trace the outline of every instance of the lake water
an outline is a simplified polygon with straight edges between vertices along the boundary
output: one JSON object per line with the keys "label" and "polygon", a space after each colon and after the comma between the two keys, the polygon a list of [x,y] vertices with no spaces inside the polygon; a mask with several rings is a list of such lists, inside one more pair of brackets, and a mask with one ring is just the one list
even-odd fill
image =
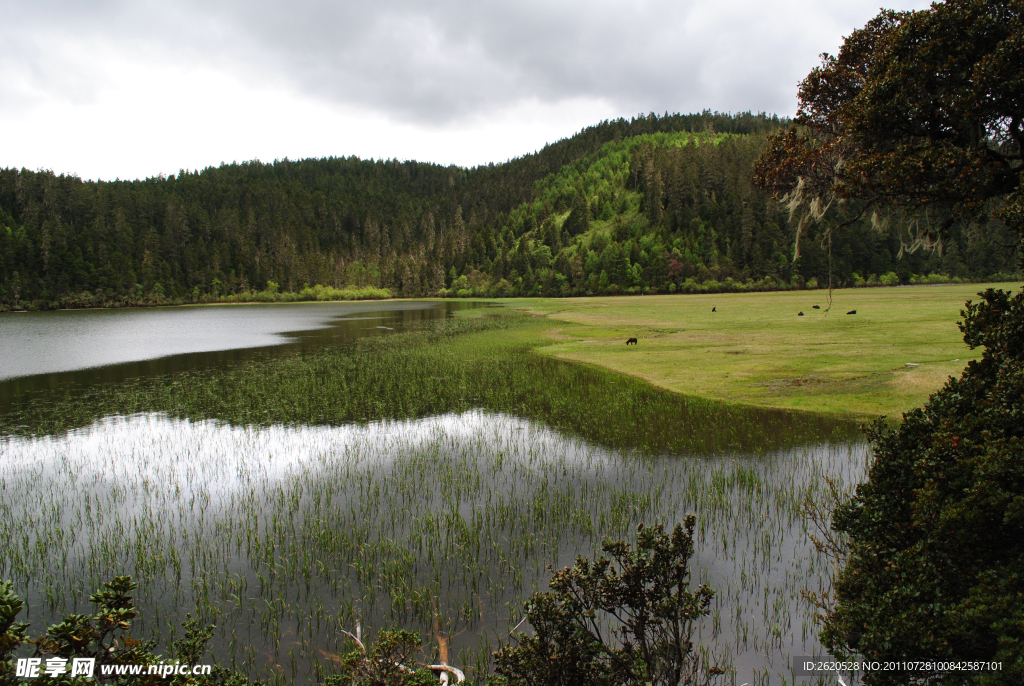
{"label": "lake water", "polygon": [[[167,640],[190,610],[219,625],[212,649],[215,659],[280,683],[310,683],[328,673],[346,646],[340,631],[396,625],[423,631],[429,649],[435,616],[452,644],[457,665],[479,672],[487,667],[488,655],[520,620],[522,600],[545,586],[550,570],[596,551],[605,537],[628,538],[638,523],[679,522],[689,512],[698,515],[695,583],[706,582],[717,592],[712,613],[700,626],[700,642],[711,655],[734,666],[725,683],[793,683],[789,657],[819,652],[811,608],[800,594],[827,584],[829,566],[813,552],[800,511],[804,498],[822,493],[826,476],[848,486],[862,479],[867,454],[863,442],[807,439],[770,449],[645,455],[606,446],[531,417],[480,408],[416,419],[373,420],[352,425],[241,425],[155,413],[104,416],[81,428],[54,435],[0,436],[0,577],[12,579],[28,604],[33,633],[63,613],[86,610],[88,593],[117,573],[137,578],[143,630]],[[7,405],[68,388],[121,383],[140,374],[160,378],[345,345],[361,338],[424,327],[449,315],[450,305],[393,303],[268,306],[0,315],[0,336],[5,352]],[[49,339],[71,333],[97,355],[84,357]],[[707,431],[714,424],[680,419],[678,431]],[[121,363],[87,371],[74,366],[113,360]]]}
{"label": "lake water", "polygon": [[0,411],[9,410],[12,404],[33,394],[121,381],[129,378],[161,375],[206,368],[218,368],[248,360],[310,352],[326,347],[409,328],[440,319],[455,310],[475,306],[469,303],[394,302],[262,304],[0,313]]}

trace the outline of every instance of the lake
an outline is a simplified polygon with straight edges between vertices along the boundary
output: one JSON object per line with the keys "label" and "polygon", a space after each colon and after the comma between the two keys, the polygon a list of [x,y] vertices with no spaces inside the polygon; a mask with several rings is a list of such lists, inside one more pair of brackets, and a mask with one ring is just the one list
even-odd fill
{"label": "lake", "polygon": [[711,615],[699,626],[702,649],[734,667],[725,683],[793,683],[789,657],[819,652],[812,610],[800,591],[822,589],[831,570],[811,547],[801,509],[805,498],[823,496],[826,476],[847,487],[863,478],[867,451],[854,426],[819,417],[740,408],[673,396],[631,379],[543,358],[513,344],[517,331],[531,323],[453,316],[464,303],[334,303],[1,315],[3,435],[0,439],[0,572],[28,602],[33,633],[64,613],[86,611],[89,592],[119,573],[137,579],[143,631],[168,641],[189,611],[217,624],[213,658],[276,683],[313,683],[329,673],[349,646],[340,631],[400,626],[422,631],[426,650],[436,650],[435,624],[453,646],[456,664],[475,676],[487,671],[490,654],[522,617],[522,601],[577,555],[593,555],[605,538],[628,539],[639,523],[674,525],[690,512],[698,514],[694,584],[707,582],[716,592]]}
{"label": "lake", "polygon": [[397,302],[337,303],[319,303],[168,307],[141,309],[106,309],[3,313],[0,319],[0,409],[26,394],[69,386],[113,382],[140,375],[152,376],[205,367],[214,367],[264,356],[308,352],[324,347],[384,333],[441,317],[453,309],[472,306],[465,303],[449,303],[442,307],[434,303]]}

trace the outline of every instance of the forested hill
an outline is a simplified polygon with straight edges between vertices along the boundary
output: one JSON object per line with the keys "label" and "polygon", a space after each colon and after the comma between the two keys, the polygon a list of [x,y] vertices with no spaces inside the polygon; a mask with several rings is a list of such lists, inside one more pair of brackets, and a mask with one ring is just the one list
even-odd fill
{"label": "forested hill", "polygon": [[[789,287],[828,278],[827,257],[813,237],[803,240],[800,261],[791,263],[793,235],[778,207],[749,185],[750,166],[764,146],[764,135],[785,123],[774,117],[746,113],[733,116],[707,112],[604,122],[522,158],[470,169],[412,162],[339,158],[234,164],[137,181],[89,182],[75,177],[12,169],[0,170],[0,308],[47,307],[205,301],[272,288],[294,291],[306,285],[383,287],[398,295],[543,295]],[[898,238],[857,226],[833,246],[833,275],[838,282],[936,272],[964,278],[985,277],[1004,268],[999,248],[969,236],[957,236],[943,256],[917,254],[897,263]]]}

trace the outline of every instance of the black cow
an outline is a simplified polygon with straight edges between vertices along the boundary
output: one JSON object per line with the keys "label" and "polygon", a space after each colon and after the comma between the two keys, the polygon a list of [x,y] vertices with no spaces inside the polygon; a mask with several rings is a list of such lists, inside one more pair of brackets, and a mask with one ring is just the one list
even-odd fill
{"label": "black cow", "polygon": [[718,308],[714,307],[712,308],[712,312],[716,312],[716,309]]}
{"label": "black cow", "polygon": [[801,310],[799,313],[798,311],[798,316],[804,316],[804,314]]}
{"label": "black cow", "polygon": [[812,308],[815,309],[820,309],[820,306],[816,305],[813,305]]}
{"label": "black cow", "polygon": [[847,312],[847,315],[853,315],[857,314],[857,312],[856,310],[852,310]]}

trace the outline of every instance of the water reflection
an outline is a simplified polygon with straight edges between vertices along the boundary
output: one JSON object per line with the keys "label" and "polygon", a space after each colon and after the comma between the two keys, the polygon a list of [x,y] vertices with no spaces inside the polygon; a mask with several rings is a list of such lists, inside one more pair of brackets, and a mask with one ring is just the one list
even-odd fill
{"label": "water reflection", "polygon": [[735,666],[734,683],[792,683],[788,655],[818,653],[811,607],[800,598],[801,589],[819,589],[829,570],[808,543],[799,510],[803,497],[821,490],[824,475],[850,485],[863,476],[864,445],[824,444],[756,456],[734,453],[705,458],[643,458],[600,446],[516,416],[474,411],[419,420],[336,427],[237,427],[214,421],[193,422],[154,415],[109,418],[61,437],[9,438],[0,442],[0,475],[7,511],[0,537],[0,577],[11,578],[28,601],[34,631],[64,612],[86,610],[88,594],[111,576],[127,573],[138,579],[144,629],[167,641],[186,611],[195,609],[218,626],[214,656],[265,677],[310,684],[333,669],[333,657],[346,650],[341,629],[351,630],[357,620],[372,630],[392,624],[417,629],[430,638],[436,612],[462,666],[485,670],[489,653],[518,621],[521,601],[550,577],[547,565],[569,565],[576,554],[591,555],[605,536],[627,539],[638,523],[680,522],[687,513],[698,512],[698,576],[718,592],[711,616],[701,625],[700,644]]}
{"label": "water reflection", "polygon": [[456,310],[481,306],[480,302],[401,302],[271,304],[110,310],[84,310],[0,314],[0,413],[7,412],[33,395],[113,383],[140,377],[153,377],[187,371],[218,369],[237,363],[311,352],[366,337],[410,329],[445,317]]}

